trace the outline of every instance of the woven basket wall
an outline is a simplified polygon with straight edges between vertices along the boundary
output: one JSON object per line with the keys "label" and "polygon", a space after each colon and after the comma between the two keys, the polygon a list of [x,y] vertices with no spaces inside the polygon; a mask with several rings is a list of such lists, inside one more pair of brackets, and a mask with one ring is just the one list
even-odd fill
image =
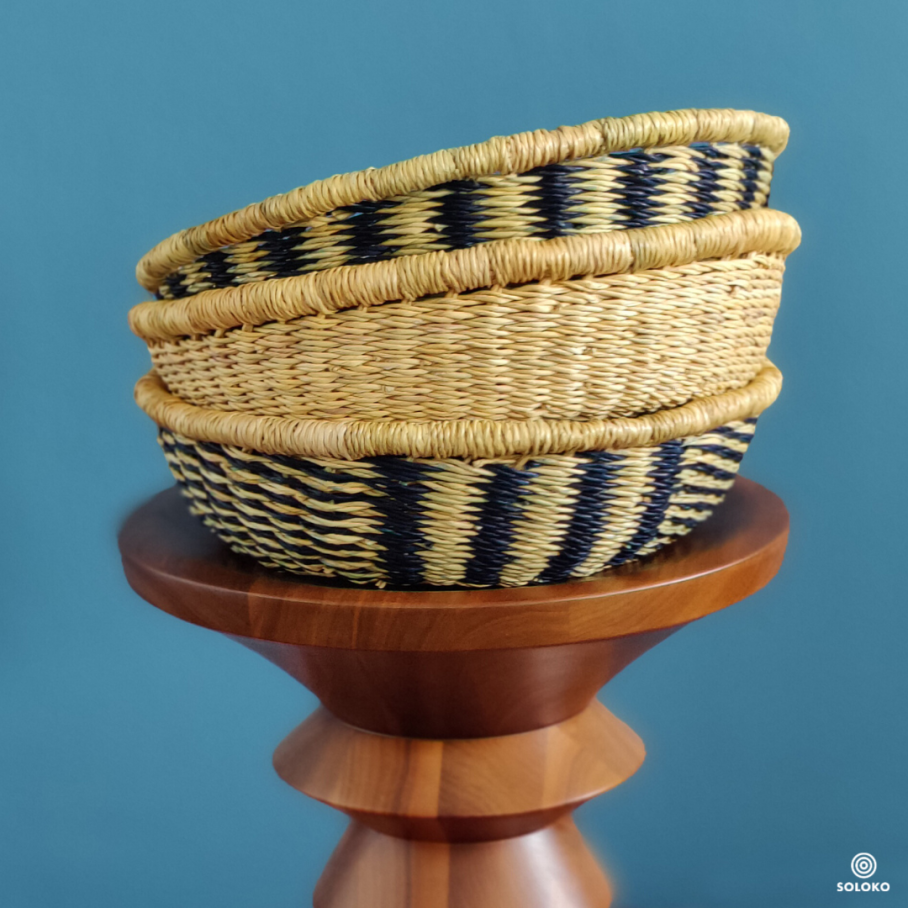
{"label": "woven basket wall", "polygon": [[546,238],[669,223],[766,205],[774,160],[787,143],[788,127],[783,120],[748,110],[681,110],[591,121],[579,126],[523,133],[415,158],[385,167],[335,176],[271,198],[170,237],[144,256],[137,268],[138,282],[163,298],[180,298],[203,290],[441,250],[445,251],[517,237]]}
{"label": "woven basket wall", "polygon": [[800,241],[796,221],[781,212],[762,210],[730,214],[677,225],[531,243],[519,240],[447,253],[436,253],[202,293],[185,299],[142,303],[130,313],[132,327],[148,344],[156,370],[170,390],[189,403],[216,409],[286,417],[389,419],[585,419],[640,415],[745,386],[757,373],[766,354],[780,297],[785,257]]}
{"label": "woven basket wall", "polygon": [[751,438],[757,415],[777,397],[782,377],[768,364],[746,388],[639,418],[577,422],[457,420],[428,424],[286,419],[221,412],[190,405],[173,396],[153,374],[137,385],[138,402],[161,426],[160,439],[173,472],[192,503],[193,510],[235,550],[253,556],[267,566],[394,586],[431,585],[507,586],[582,577],[655,551],[706,519],[731,484]]}
{"label": "woven basket wall", "polygon": [[510,136],[309,184],[171,236],[141,259],[136,276],[155,298],[132,308],[129,325],[148,344],[154,369],[136,385],[136,401],[159,425],[159,442],[192,510],[231,547],[269,567],[381,586],[515,586],[579,579],[657,551],[708,518],[734,480],[760,414],[779,394],[782,376],[766,359],[787,257],[801,236],[795,220],[766,208],[775,158],[785,147],[789,130],[783,120],[748,111],[691,110],[633,116]]}
{"label": "woven basket wall", "polygon": [[737,143],[699,143],[687,146],[618,152],[601,157],[547,165],[524,173],[487,176],[474,180],[454,180],[388,199],[341,207],[312,220],[277,231],[268,231],[245,241],[219,249],[178,268],[160,284],[157,292],[162,299],[182,298],[205,290],[297,275],[347,265],[359,265],[398,257],[465,248],[482,243],[519,238],[545,239],[675,223],[767,205],[775,155],[768,149]]}
{"label": "woven basket wall", "polygon": [[515,586],[580,578],[654,552],[684,535],[708,517],[730,487],[753,434],[756,419],[732,422],[706,433],[653,446],[570,455],[552,455],[471,463],[460,459],[425,460],[386,456],[355,461],[257,454],[237,447],[197,441],[163,429],[159,438],[172,471],[189,500],[191,509],[231,548],[270,567],[391,587],[423,585]]}
{"label": "woven basket wall", "polygon": [[766,354],[780,298],[784,257],[753,253],[737,259],[706,262],[638,273],[502,287],[293,319],[149,343],[154,368],[172,391],[188,403],[267,415],[373,419],[544,418],[571,419],[639,415],[746,385],[759,370]]}

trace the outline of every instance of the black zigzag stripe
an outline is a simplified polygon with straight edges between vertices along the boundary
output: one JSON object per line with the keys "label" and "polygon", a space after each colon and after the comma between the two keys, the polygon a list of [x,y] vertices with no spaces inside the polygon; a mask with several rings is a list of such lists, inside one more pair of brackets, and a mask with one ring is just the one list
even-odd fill
{"label": "black zigzag stripe", "polygon": [[484,188],[481,183],[467,180],[455,180],[432,188],[441,193],[438,203],[437,212],[428,219],[438,228],[453,249],[467,248],[482,240],[476,236],[476,226],[487,216],[481,206],[480,191]]}
{"label": "black zigzag stripe", "polygon": [[484,502],[478,514],[479,529],[472,541],[472,556],[467,566],[465,580],[466,584],[485,584],[493,586],[498,583],[502,571],[509,561],[507,552],[514,538],[514,528],[520,517],[520,503],[527,487],[536,477],[531,461],[525,468],[519,470],[512,466],[504,464],[490,464],[486,469],[492,473],[492,478],[483,487]]}
{"label": "black zigzag stripe", "polygon": [[[406,196],[395,199],[362,202],[333,210],[320,219],[335,230],[319,244],[320,256],[306,251],[309,227],[299,226],[267,231],[247,241],[265,253],[253,267],[281,278],[322,268],[325,253],[342,263],[355,265],[384,260],[407,252],[399,234],[386,225],[388,216],[412,201]],[[592,162],[581,162],[548,164],[517,176],[534,178],[522,182],[523,204],[515,203],[513,214],[524,218],[528,237],[553,238],[577,233],[574,214],[582,208]],[[602,155],[595,167],[606,161],[614,167],[617,186],[618,219],[604,218],[602,230],[648,227],[674,171],[671,154],[638,150]],[[432,186],[422,194],[435,198],[436,209],[426,218],[442,240],[439,248],[459,249],[495,239],[495,229],[481,230],[480,225],[501,212],[489,203],[490,181],[456,180]],[[249,270],[230,262],[231,246],[201,256],[184,274],[177,271],[162,282],[158,297],[179,298],[198,292],[202,287],[220,288],[241,284]],[[688,215],[694,220],[717,212],[718,168],[728,167],[731,158],[720,145],[700,143],[690,146],[697,150],[697,179],[682,186],[671,182],[672,193],[686,193]],[[767,179],[770,169],[759,147],[743,145],[747,152],[746,158],[734,160],[734,171],[738,176],[742,208],[753,207],[761,174]],[[438,238],[426,236],[430,244]]]}
{"label": "black zigzag stripe", "polygon": [[679,471],[684,449],[683,444],[679,441],[670,441],[659,446],[654,465],[646,475],[654,480],[654,490],[650,497],[650,501],[642,515],[638,529],[621,551],[610,560],[609,566],[617,566],[633,559],[641,548],[656,537],[668,506],[676,478]]}
{"label": "black zigzag stripe", "polygon": [[537,177],[538,181],[530,193],[534,206],[543,219],[538,226],[538,236],[545,238],[554,238],[571,234],[576,231],[570,217],[573,200],[581,192],[573,175],[584,168],[574,165],[552,164],[529,171],[529,174]]}
{"label": "black zigzag stripe", "polygon": [[538,578],[539,582],[557,582],[569,579],[573,572],[585,562],[607,519],[609,503],[614,497],[612,490],[614,482],[620,475],[621,465],[625,458],[620,454],[612,452],[594,452],[585,456],[586,460],[580,467],[581,475],[572,488],[577,497],[573,513],[559,553],[553,557]]}
{"label": "black zigzag stripe", "polygon": [[646,227],[652,224],[651,218],[656,206],[657,197],[664,193],[660,188],[661,182],[652,165],[663,163],[665,155],[647,153],[639,150],[614,155],[628,161],[620,169],[622,176],[616,181],[624,187],[622,204],[626,218],[623,226],[630,229]]}
{"label": "black zigzag stripe", "polygon": [[382,514],[381,543],[385,549],[384,562],[392,586],[416,586],[423,581],[423,564],[420,553],[427,545],[420,527],[425,514],[421,502],[427,491],[423,481],[438,471],[438,467],[398,457],[387,456],[371,458],[368,462],[379,474],[378,478],[367,483],[385,494],[370,500],[372,506]]}

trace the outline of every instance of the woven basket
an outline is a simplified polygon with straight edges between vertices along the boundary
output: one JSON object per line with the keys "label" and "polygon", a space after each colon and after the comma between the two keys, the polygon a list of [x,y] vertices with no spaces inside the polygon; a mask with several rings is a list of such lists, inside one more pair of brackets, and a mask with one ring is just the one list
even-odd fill
{"label": "woven basket", "polygon": [[[646,417],[573,423],[466,421],[427,424],[277,419],[207,410],[179,401],[151,374],[137,385],[137,401],[161,425],[160,440],[172,470],[196,514],[234,550],[252,556],[267,566],[385,586],[515,586],[583,577],[656,551],[706,519],[731,485],[753,433],[757,415],[779,394],[781,376],[769,364],[748,387]],[[500,456],[500,447],[517,453]]]}
{"label": "woven basket", "polygon": [[542,239],[672,223],[766,205],[774,160],[787,141],[788,127],[782,119],[748,111],[720,110],[685,110],[592,121],[583,125],[496,138],[482,144],[439,152],[385,167],[332,177],[275,197],[170,237],[141,259],[136,273],[141,284],[164,299],[180,298],[206,290],[406,256],[466,248],[478,244],[524,237]]}
{"label": "woven basket", "polygon": [[[758,372],[765,357],[780,297],[785,255],[798,244],[797,223],[780,212],[761,210],[621,234],[499,246],[490,266],[488,247],[354,268],[238,289],[205,292],[189,300],[142,304],[131,313],[132,328],[147,340],[156,371],[174,393],[189,403],[221,410],[290,417],[386,419],[584,419],[640,415],[745,386]],[[431,292],[416,299],[386,302],[382,295],[411,295],[418,286]],[[487,281],[498,285],[462,292],[462,288]]]}

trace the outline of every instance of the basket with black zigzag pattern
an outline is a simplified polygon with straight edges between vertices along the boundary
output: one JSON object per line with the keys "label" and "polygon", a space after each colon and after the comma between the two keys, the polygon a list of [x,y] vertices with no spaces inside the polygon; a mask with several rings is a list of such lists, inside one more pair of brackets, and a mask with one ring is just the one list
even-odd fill
{"label": "basket with black zigzag pattern", "polygon": [[207,290],[285,278],[338,267],[459,249],[518,238],[539,240],[677,223],[767,205],[774,160],[787,143],[788,127],[782,119],[746,110],[681,110],[591,121],[579,126],[523,133],[410,159],[390,166],[335,176],[269,199],[176,234],[155,247],[138,263],[139,282],[162,299],[181,299]]}
{"label": "basket with black zigzag pattern", "polygon": [[193,510],[230,547],[270,567],[382,586],[515,586],[580,578],[649,554],[683,536],[709,516],[732,483],[752,437],[757,417],[779,394],[781,376],[769,363],[747,387],[636,419],[575,421],[459,420],[432,423],[296,419],[253,416],[193,406],[172,395],[153,372],[137,384],[137,402],[161,426],[159,436],[169,464]]}

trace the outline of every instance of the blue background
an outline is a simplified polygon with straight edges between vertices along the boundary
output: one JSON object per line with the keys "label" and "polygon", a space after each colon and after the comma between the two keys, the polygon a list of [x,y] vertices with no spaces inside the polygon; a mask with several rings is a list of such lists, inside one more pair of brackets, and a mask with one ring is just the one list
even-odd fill
{"label": "blue background", "polygon": [[[794,519],[788,559],[776,582],[750,600],[687,629],[641,659],[607,688],[606,702],[646,740],[649,756],[637,777],[580,811],[579,822],[614,873],[622,908],[824,907],[873,898],[904,905],[908,895],[905,552],[905,232],[908,204],[905,47],[908,6],[883,2],[503,2],[9,2],[0,13],[0,197],[2,201],[2,547],[4,600],[0,612],[0,903],[6,908],[91,908],[303,906],[343,826],[339,816],[291,791],[270,770],[271,749],[313,706],[313,697],[271,665],[224,638],[171,619],[140,601],[121,578],[114,531],[131,506],[170,482],[149,421],[133,406],[130,388],[147,366],[145,347],[126,328],[126,309],[143,298],[132,271],[140,255],[170,232],[313,179],[507,133],[647,110],[719,106],[755,108],[787,117],[793,138],[777,166],[772,203],[798,217],[806,239],[791,260],[771,354],[787,377],[783,397],[764,418],[744,471],[784,496]],[[874,853],[890,896],[836,894],[857,851]]]}

